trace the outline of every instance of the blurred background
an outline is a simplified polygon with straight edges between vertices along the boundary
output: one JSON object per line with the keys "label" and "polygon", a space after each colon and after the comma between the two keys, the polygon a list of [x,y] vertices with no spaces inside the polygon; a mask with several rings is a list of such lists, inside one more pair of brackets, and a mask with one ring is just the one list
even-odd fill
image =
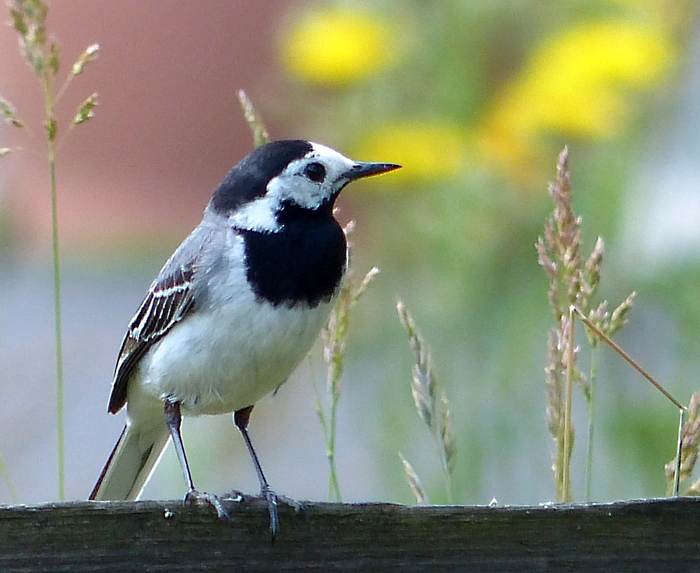
{"label": "blurred background", "polygon": [[[93,90],[100,94],[95,119],[74,129],[59,151],[58,168],[66,391],[67,498],[85,500],[121,430],[124,416],[105,412],[114,365],[124,330],[161,265],[199,220],[214,187],[254,145],[237,100],[237,90],[245,89],[276,139],[298,136],[325,143],[356,159],[402,163],[402,171],[354,185],[340,198],[340,220],[357,220],[353,265],[358,275],[376,265],[382,270],[361,300],[353,317],[339,415],[337,463],[343,500],[413,502],[398,453],[413,463],[433,503],[446,502],[438,458],[428,431],[417,415],[410,392],[411,359],[395,309],[397,297],[405,301],[432,351],[435,371],[451,403],[457,448],[454,502],[528,504],[553,500],[553,444],[546,427],[544,372],[547,332],[554,322],[547,304],[548,280],[538,265],[534,245],[552,206],[547,190],[560,149],[569,145],[575,209],[582,217],[585,253],[600,235],[607,241],[601,295],[615,307],[634,289],[638,294],[628,325],[616,339],[685,404],[700,384],[700,35],[694,2],[681,0],[527,0],[223,1],[64,0],[51,4],[48,27],[60,41],[65,70],[91,42],[101,43],[100,58],[75,80],[59,104],[59,131]],[[0,451],[16,493],[0,478],[0,502],[33,503],[57,499],[54,359],[48,175],[44,158],[43,105],[36,79],[19,54],[15,30],[0,26],[0,95],[14,103],[29,129],[0,126],[0,147],[24,147],[0,160]],[[674,456],[677,411],[608,349],[601,350],[592,499],[600,501],[664,495],[664,464]],[[298,499],[327,499],[329,472],[310,379],[326,379],[319,348],[285,387],[257,405],[250,427],[270,483],[279,492]],[[259,490],[255,473],[229,416],[185,420],[185,439],[197,487],[210,492]],[[186,491],[173,453],[169,448],[144,497],[179,498]],[[574,496],[581,500],[585,451],[585,406],[577,392]]]}

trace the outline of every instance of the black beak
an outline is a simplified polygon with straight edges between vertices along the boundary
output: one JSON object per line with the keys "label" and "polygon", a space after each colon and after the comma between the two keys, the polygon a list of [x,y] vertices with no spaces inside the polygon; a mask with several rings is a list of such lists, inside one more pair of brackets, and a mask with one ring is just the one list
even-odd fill
{"label": "black beak", "polygon": [[350,181],[358,179],[383,173],[397,169],[401,167],[400,165],[388,163],[380,163],[358,162],[345,174]]}

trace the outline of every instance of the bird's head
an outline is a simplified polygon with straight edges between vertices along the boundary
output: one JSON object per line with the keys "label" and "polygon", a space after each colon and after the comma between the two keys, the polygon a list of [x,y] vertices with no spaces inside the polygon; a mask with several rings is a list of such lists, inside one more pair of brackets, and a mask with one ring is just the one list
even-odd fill
{"label": "bird's head", "polygon": [[301,209],[308,212],[323,212],[331,216],[333,205],[340,191],[353,180],[397,169],[399,165],[388,163],[371,163],[354,161],[323,145],[302,140],[283,140],[268,143],[257,148],[232,169],[214,193],[208,208],[216,214],[228,217],[231,224],[240,229],[274,232],[281,227],[280,219],[286,211]]}

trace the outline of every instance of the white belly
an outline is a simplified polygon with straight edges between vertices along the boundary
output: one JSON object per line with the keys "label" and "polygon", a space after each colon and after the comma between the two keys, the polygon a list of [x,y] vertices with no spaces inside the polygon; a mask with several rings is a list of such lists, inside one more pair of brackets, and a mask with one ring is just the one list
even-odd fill
{"label": "white belly", "polygon": [[253,301],[252,293],[249,300],[223,305],[217,311],[208,310],[193,313],[177,325],[142,358],[129,384],[129,412],[138,416],[137,411],[142,408],[162,408],[162,399],[169,396],[179,401],[184,415],[218,414],[230,412],[253,405],[256,401],[282,385],[310,350],[329,314],[331,303],[321,304],[315,308],[288,308],[284,305],[277,307]]}

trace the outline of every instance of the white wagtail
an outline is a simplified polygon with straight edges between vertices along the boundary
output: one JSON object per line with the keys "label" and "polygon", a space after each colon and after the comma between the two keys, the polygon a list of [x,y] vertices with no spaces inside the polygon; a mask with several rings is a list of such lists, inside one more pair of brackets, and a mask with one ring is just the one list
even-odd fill
{"label": "white wagtail", "polygon": [[399,168],[396,164],[355,162],[328,147],[302,140],[284,140],[261,145],[234,167],[214,192],[200,223],[166,262],[132,320],[120,349],[107,411],[114,414],[127,405],[127,423],[89,498],[95,500],[137,499],[171,437],[188,487],[186,501],[206,500],[213,504],[221,516],[226,514],[216,497],[196,491],[180,435],[181,415],[210,415],[234,412],[234,420],[251,455],[270,514],[271,534],[278,530],[277,497],[269,487],[248,434],[247,424],[256,401],[280,387],[305,357],[327,319],[346,271],[347,247],[344,232],[332,213],[339,192],[351,181]]}

